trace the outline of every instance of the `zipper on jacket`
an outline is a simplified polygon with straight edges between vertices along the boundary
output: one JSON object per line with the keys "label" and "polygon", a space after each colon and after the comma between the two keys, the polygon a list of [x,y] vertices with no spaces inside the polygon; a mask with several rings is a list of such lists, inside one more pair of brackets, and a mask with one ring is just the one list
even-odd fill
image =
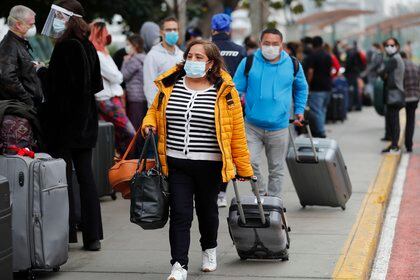
{"label": "zipper on jacket", "polygon": [[224,174],[227,180],[227,176],[228,178],[226,170],[227,168],[227,161],[223,147],[222,138],[222,122],[220,106],[220,99],[222,96],[227,87],[228,86],[225,86],[216,100],[218,109],[219,127],[219,136],[218,140],[221,152],[222,152],[222,157],[223,161],[222,168],[222,180]]}

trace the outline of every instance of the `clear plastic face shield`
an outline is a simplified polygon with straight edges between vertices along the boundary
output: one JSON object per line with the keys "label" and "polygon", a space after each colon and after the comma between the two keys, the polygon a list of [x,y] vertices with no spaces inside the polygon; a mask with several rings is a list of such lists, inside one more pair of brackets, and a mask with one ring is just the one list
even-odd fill
{"label": "clear plastic face shield", "polygon": [[56,5],[51,5],[51,9],[43,28],[41,34],[47,36],[54,38],[59,38],[64,32],[66,28],[66,24],[72,16],[79,17],[83,17],[68,10]]}

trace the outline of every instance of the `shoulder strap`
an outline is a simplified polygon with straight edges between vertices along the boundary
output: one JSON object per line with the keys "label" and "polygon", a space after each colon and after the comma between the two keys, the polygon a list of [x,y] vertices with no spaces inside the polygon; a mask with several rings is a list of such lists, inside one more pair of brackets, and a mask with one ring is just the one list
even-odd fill
{"label": "shoulder strap", "polygon": [[245,77],[248,78],[250,70],[252,66],[254,57],[254,54],[251,54],[247,56],[246,59],[245,67],[244,72]]}
{"label": "shoulder strap", "polygon": [[295,78],[299,70],[299,62],[297,58],[293,56],[290,56],[291,59],[293,64],[294,70],[293,75]]}

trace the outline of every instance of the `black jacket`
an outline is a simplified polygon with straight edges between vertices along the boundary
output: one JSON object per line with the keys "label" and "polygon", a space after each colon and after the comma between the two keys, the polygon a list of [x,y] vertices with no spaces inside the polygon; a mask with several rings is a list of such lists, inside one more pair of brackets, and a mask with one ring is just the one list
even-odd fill
{"label": "black jacket", "polygon": [[38,106],[42,101],[42,93],[41,84],[37,76],[35,65],[29,51],[31,47],[28,41],[19,37],[11,31],[9,31],[1,42],[0,45],[0,100],[17,100],[25,103],[31,106]]}
{"label": "black jacket", "polygon": [[100,71],[100,63],[96,50],[87,37],[82,40],[74,39],[67,39],[56,44],[51,57],[47,74],[45,79],[46,98],[46,102],[42,112],[43,123],[47,144],[50,151],[59,151],[65,149],[74,149],[93,148],[96,144],[98,129],[98,115],[95,98],[95,94],[103,89],[102,78]]}
{"label": "black jacket", "polygon": [[217,45],[221,52],[221,54],[224,59],[229,74],[233,77],[239,64],[246,55],[246,51],[244,47],[238,45],[231,41],[229,35],[225,33],[219,33],[212,36],[212,41]]}

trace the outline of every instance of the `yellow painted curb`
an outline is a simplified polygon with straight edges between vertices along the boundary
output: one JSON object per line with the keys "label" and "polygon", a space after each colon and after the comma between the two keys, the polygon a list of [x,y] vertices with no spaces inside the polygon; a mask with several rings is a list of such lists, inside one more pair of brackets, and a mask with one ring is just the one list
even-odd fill
{"label": "yellow painted curb", "polygon": [[[333,272],[333,279],[368,279],[370,275],[371,267],[376,254],[377,246],[380,236],[384,215],[392,188],[397,169],[401,158],[401,154],[388,154],[383,156],[378,173],[373,183],[369,188],[367,193],[360,207],[357,219],[343,248],[342,252]],[[405,125],[405,113],[400,112],[401,128],[400,147],[403,142],[403,138]]]}

